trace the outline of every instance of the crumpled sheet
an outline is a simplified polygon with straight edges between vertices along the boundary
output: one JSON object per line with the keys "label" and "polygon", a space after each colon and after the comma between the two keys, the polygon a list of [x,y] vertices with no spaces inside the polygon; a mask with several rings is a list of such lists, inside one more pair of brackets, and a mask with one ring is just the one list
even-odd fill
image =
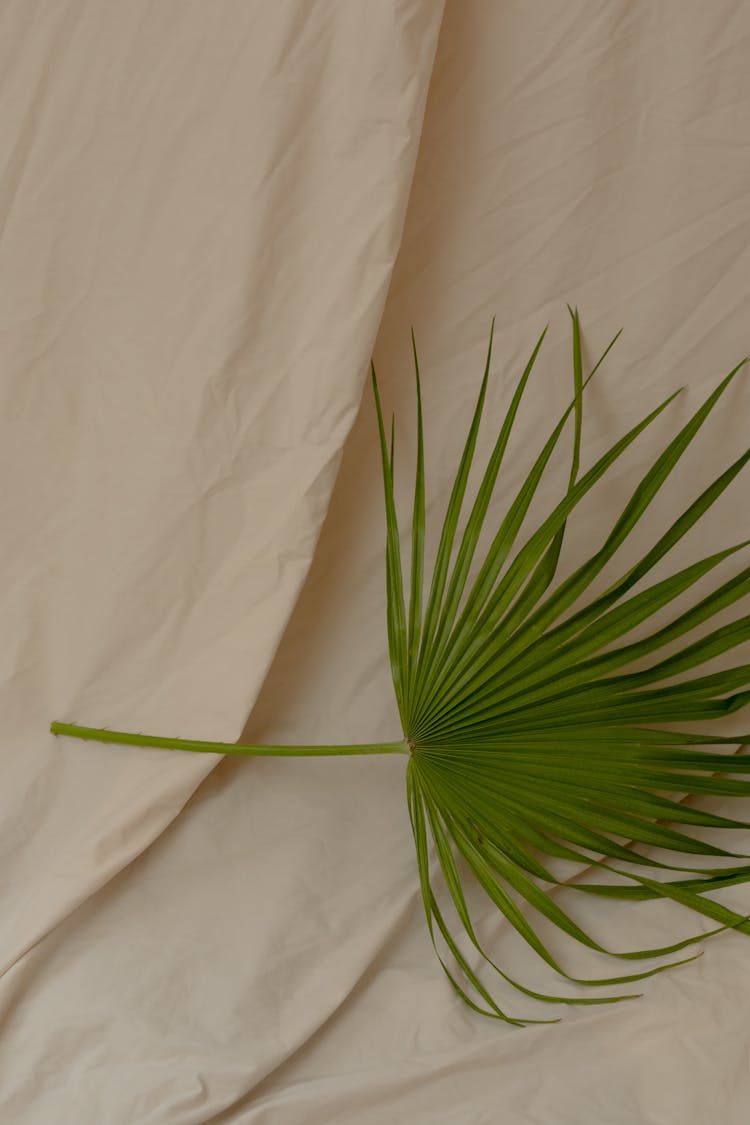
{"label": "crumpled sheet", "polygon": [[[409,326],[416,332],[424,384],[431,547],[477,387],[492,315],[497,315],[488,418],[496,420],[543,324],[551,324],[494,509],[517,488],[532,450],[571,394],[567,300],[580,306],[589,361],[622,324],[626,330],[586,400],[585,457],[592,459],[645,410],[680,385],[686,391],[596,491],[572,525],[562,567],[570,568],[598,543],[644,467],[709,388],[747,352],[750,303],[750,9],[740,2],[505,4],[400,0],[380,4],[61,2],[7,3],[1,11],[0,329],[3,493],[0,847],[0,1120],[20,1125],[401,1125],[744,1125],[750,1104],[750,945],[736,933],[707,942],[701,960],[643,983],[643,999],[609,1007],[542,1011],[565,1022],[517,1031],[472,1014],[453,993],[431,951],[419,900],[400,758],[239,761],[53,739],[50,719],[201,738],[263,741],[359,741],[394,738],[398,730],[385,650],[382,499],[372,400],[365,378],[372,344],[386,408],[397,411],[396,469],[406,526],[415,444]],[[745,447],[750,399],[742,382],[733,386],[650,515],[632,549],[649,545],[665,519]],[[702,921],[672,905],[574,902],[579,916],[613,945],[657,944],[701,929]],[[740,479],[668,560],[674,566],[747,536],[748,482]],[[545,985],[538,963],[486,908],[482,927],[515,974]],[[726,899],[748,911],[747,893],[735,887]],[[553,477],[540,495],[540,511],[556,497]],[[492,438],[489,421],[478,444],[480,461]]]}

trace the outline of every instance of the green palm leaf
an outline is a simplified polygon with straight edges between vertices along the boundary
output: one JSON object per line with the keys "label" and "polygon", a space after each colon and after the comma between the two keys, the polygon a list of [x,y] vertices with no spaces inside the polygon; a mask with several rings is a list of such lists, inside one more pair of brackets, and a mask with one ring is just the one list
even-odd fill
{"label": "green palm leaf", "polygon": [[[750,932],[747,918],[703,896],[710,891],[750,880],[750,863],[716,866],[717,861],[750,860],[746,853],[700,839],[693,829],[750,829],[750,822],[697,809],[683,799],[696,794],[749,796],[750,783],[715,775],[749,770],[750,761],[728,757],[711,737],[654,730],[648,725],[720,718],[750,702],[750,664],[664,686],[664,681],[688,671],[750,639],[750,615],[716,629],[660,660],[659,652],[750,592],[750,567],[640,640],[619,643],[749,541],[715,552],[638,592],[630,592],[713,505],[750,458],[749,450],[710,484],[640,560],[598,596],[584,600],[593,581],[617,554],[742,366],[731,371],[674,437],[644,475],[599,549],[551,592],[567,523],[580,501],[674,396],[649,413],[580,477],[583,377],[579,314],[572,309],[574,398],[537,457],[517,497],[512,501],[472,582],[469,573],[522,395],[543,340],[543,332],[520,379],[465,525],[451,572],[450,563],[487,388],[492,339],[477,404],[446,515],[425,609],[425,626],[415,667],[414,648],[402,713],[410,757],[408,772],[409,802],[425,910],[434,944],[438,930],[458,969],[447,975],[464,999],[472,987],[486,1014],[521,1022],[495,1007],[458,944],[460,932],[505,984],[541,1001],[609,1003],[627,996],[547,996],[520,983],[493,962],[478,939],[463,882],[470,877],[541,960],[567,980],[594,986],[624,984],[671,966],[662,964],[645,973],[586,980],[570,975],[527,917],[531,909],[574,943],[621,958],[668,956],[708,935],[692,935],[668,948],[621,951],[606,949],[561,907],[553,893],[558,882],[544,856],[617,874],[619,883],[579,884],[575,889],[607,897],[671,899],[728,927]],[[566,493],[542,525],[519,546],[520,530],[567,418],[575,417],[572,462]],[[414,592],[422,589],[424,527],[415,503],[411,586],[413,619],[421,619]],[[455,918],[455,933],[440,910],[427,859],[430,836]],[[425,488],[419,391],[418,491]],[[395,509],[392,477],[385,478],[390,536]],[[612,673],[646,657],[652,661],[637,672]],[[638,866],[664,872],[658,881],[638,873]],[[691,865],[695,857],[712,862],[711,868]],[[676,872],[700,876],[677,879]]]}
{"label": "green palm leaf", "polygon": [[[631,999],[634,994],[609,992],[694,958],[673,956],[728,927],[750,934],[750,918],[706,896],[750,880],[750,854],[727,843],[728,834],[742,832],[748,849],[750,821],[702,809],[686,797],[750,798],[750,758],[728,752],[749,737],[674,729],[674,724],[720,720],[750,703],[750,663],[701,674],[701,666],[750,640],[750,613],[717,627],[713,620],[750,592],[750,565],[655,629],[649,622],[750,541],[712,552],[651,585],[634,589],[714,504],[750,459],[749,449],[703,490],[639,560],[594,597],[591,584],[617,555],[743,365],[730,371],[654,460],[596,551],[561,583],[553,586],[569,521],[590,490],[676,397],[672,395],[647,414],[581,475],[583,392],[617,339],[616,335],[585,379],[579,315],[571,309],[573,398],[534,460],[517,495],[511,500],[482,559],[475,558],[517,415],[546,333],[542,332],[518,381],[460,535],[459,529],[489,383],[494,323],[477,400],[429,574],[425,566],[425,466],[421,384],[416,344],[412,333],[417,402],[417,453],[408,574],[402,559],[394,486],[393,426],[388,439],[374,367],[372,379],[379,435],[386,516],[386,622],[392,678],[404,735],[398,742],[349,746],[261,746],[190,741],[52,723],[55,734],[198,751],[253,755],[407,753],[407,805],[416,848],[418,877],[431,940],[444,971],[461,998],[479,1013],[516,1025],[548,1021],[510,1013],[475,965],[484,966],[501,988],[544,1003],[595,1004]],[[615,949],[588,932],[558,900],[561,886],[585,895],[629,901],[669,899],[719,924],[659,948]],[[549,995],[518,980],[489,956],[471,915],[475,897],[489,901],[520,938],[572,991]],[[573,420],[572,456],[565,493],[545,520],[523,541],[520,534],[550,460],[571,415]],[[565,942],[620,960],[671,959],[639,972],[582,978],[566,967]],[[572,878],[581,866],[604,877],[594,882]],[[721,843],[701,838],[701,828],[721,833]],[[565,880],[557,872],[561,863],[576,866]],[[707,623],[708,630],[691,640],[686,636]],[[636,627],[646,627],[637,641],[628,638]]]}

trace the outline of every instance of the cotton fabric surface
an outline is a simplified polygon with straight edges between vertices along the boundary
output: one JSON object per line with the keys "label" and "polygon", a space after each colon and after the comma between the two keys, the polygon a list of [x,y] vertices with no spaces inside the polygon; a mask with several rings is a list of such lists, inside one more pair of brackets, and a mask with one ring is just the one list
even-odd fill
{"label": "cotton fabric surface", "polygon": [[[580,308],[588,366],[620,326],[626,330],[585,399],[584,455],[588,463],[678,386],[686,390],[575,514],[561,565],[566,573],[598,545],[650,461],[721,377],[750,350],[749,6],[740,2],[390,2],[100,4],[87,0],[0,6],[0,361],[4,534],[0,563],[3,765],[0,799],[0,1119],[24,1125],[330,1125],[692,1125],[745,1123],[750,1099],[748,940],[731,932],[707,943],[699,961],[643,983],[643,999],[605,1008],[543,1009],[564,1023],[519,1031],[476,1016],[456,998],[431,951],[419,895],[400,757],[242,761],[53,738],[52,718],[174,736],[265,742],[348,742],[398,738],[385,641],[382,489],[368,363],[373,353],[386,409],[397,412],[395,460],[405,545],[416,436],[410,327],[421,354],[427,447],[428,555],[435,543],[495,317],[494,362],[478,453],[480,465],[539,331],[550,325],[491,511],[500,514],[572,391],[568,302]],[[746,446],[750,400],[743,380],[732,387],[627,549],[635,554]],[[563,890],[561,900],[601,937],[621,947],[662,944],[711,927],[672,903],[582,903]],[[670,569],[747,536],[748,482],[741,478],[668,559]],[[477,896],[482,929],[510,971],[544,988],[541,964]],[[535,510],[554,504],[566,465],[563,449]],[[749,912],[742,886],[725,899]],[[573,970],[592,962],[570,950]]]}

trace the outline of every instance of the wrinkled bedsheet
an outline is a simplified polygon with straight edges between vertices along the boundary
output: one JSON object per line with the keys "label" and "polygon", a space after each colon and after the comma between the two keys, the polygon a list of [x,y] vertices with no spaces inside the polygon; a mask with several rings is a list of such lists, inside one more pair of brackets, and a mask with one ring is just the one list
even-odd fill
{"label": "wrinkled bedsheet", "polygon": [[[641,1125],[745,1125],[750,1107],[750,944],[731,932],[707,943],[700,960],[644,983],[642,999],[617,1006],[542,1011],[565,1022],[518,1031],[476,1016],[457,999],[432,953],[418,892],[401,759],[234,760],[53,738],[51,719],[198,738],[270,742],[354,742],[398,737],[385,640],[382,490],[367,364],[373,352],[386,410],[396,410],[396,473],[406,529],[415,441],[410,329],[415,328],[424,385],[428,513],[433,545],[496,316],[493,370],[479,460],[541,327],[550,325],[493,511],[518,487],[532,451],[571,392],[568,302],[580,308],[589,362],[622,325],[625,331],[587,397],[584,448],[590,459],[674,388],[686,390],[577,514],[562,562],[569,569],[594,548],[643,468],[710,387],[750,350],[750,8],[740,0],[526,4],[427,0],[98,4],[96,0],[10,1],[0,7],[0,412],[4,518],[0,573],[2,764],[0,806],[0,1120],[17,1125]],[[669,514],[747,445],[750,392],[741,380],[732,387],[632,546],[648,546]],[[700,930],[702,922],[673,904],[576,903],[579,916],[613,945],[659,944]],[[706,542],[728,544],[747,537],[748,482],[740,478],[668,562],[686,564]],[[517,975],[540,980],[537,959],[484,907],[483,932]],[[540,494],[540,511],[555,500],[554,475]],[[750,912],[743,887],[726,900]]]}

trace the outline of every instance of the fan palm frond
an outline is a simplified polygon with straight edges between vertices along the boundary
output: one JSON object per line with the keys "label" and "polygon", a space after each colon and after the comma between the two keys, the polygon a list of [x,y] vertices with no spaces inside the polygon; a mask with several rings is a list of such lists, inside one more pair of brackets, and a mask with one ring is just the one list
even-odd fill
{"label": "fan palm frond", "polygon": [[[750,758],[727,752],[750,737],[684,730],[685,723],[719,721],[750,703],[750,663],[703,675],[700,666],[750,640],[750,613],[717,627],[715,618],[750,592],[750,565],[655,629],[653,619],[750,540],[713,552],[661,580],[642,586],[652,570],[716,502],[750,459],[747,450],[693,500],[639,561],[623,570],[602,593],[591,594],[592,585],[625,543],[745,362],[728,373],[645,472],[597,551],[561,582],[554,584],[568,520],[592,488],[677,396],[671,394],[621,437],[583,474],[580,464],[584,391],[617,339],[618,333],[584,379],[579,315],[571,309],[574,396],[544,443],[481,558],[477,554],[517,414],[546,332],[542,332],[516,387],[460,533],[461,519],[488,387],[494,321],[480,390],[448,503],[430,576],[425,569],[425,459],[419,362],[412,333],[417,403],[417,451],[408,575],[402,557],[394,487],[393,430],[387,435],[374,367],[372,379],[379,433],[386,516],[386,618],[390,666],[404,737],[394,742],[337,746],[265,746],[199,741],[114,731],[55,721],[52,732],[102,741],[241,755],[407,753],[407,797],[427,926],[440,961],[456,992],[476,1011],[508,1023],[551,1022],[507,1013],[480,974],[482,964],[511,988],[537,1001],[570,1004],[612,1003],[635,995],[609,992],[694,958],[694,944],[729,927],[750,934],[750,919],[709,897],[708,893],[750,880],[750,855],[701,839],[695,829],[748,830],[750,823],[685,803],[690,796],[750,797]],[[553,896],[562,883],[579,893],[628,901],[666,898],[716,922],[716,927],[662,947],[625,950],[605,948]],[[567,983],[609,991],[552,995],[532,989],[492,961],[473,923],[467,878],[542,961]],[[573,975],[530,920],[530,907],[559,938],[625,962],[669,957],[666,964],[602,978]],[[569,418],[574,422],[571,463],[564,495],[531,535],[522,537],[522,527]],[[572,881],[559,875],[560,861],[604,873],[605,882]],[[708,631],[687,643],[681,639],[707,623]],[[441,885],[436,886],[429,864],[433,853]],[[640,626],[646,635],[627,639]]]}

